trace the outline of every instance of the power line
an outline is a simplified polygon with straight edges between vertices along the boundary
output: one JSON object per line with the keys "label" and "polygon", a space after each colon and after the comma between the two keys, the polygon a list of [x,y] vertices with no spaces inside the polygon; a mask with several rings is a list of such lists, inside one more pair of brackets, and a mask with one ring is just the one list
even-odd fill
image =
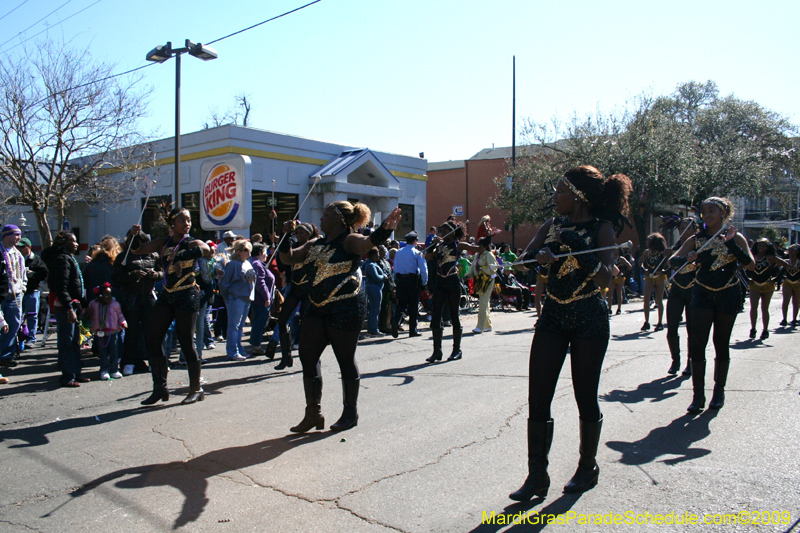
{"label": "power line", "polygon": [[0,44],[0,48],[6,44],[16,38],[23,33],[29,29],[30,29],[49,17],[51,15],[59,10],[63,7],[71,2],[73,0],[67,0],[66,2],[40,19],[38,21],[21,31],[16,35],[12,37],[6,41]]}
{"label": "power line", "polygon": [[95,2],[60,21],[57,23],[47,27],[43,30],[28,38],[23,41],[0,52],[1,53],[5,53],[19,46],[20,46],[34,38],[65,22],[71,18],[79,14],[88,9],[101,2],[103,0],[97,0]]}
{"label": "power line", "polygon": [[1,21],[3,19],[15,11],[20,7],[29,1],[30,0],[24,0],[23,2],[12,9],[0,18]]}
{"label": "power line", "polygon": [[317,3],[322,0],[314,0],[314,1],[284,13],[248,27],[225,36],[209,42],[204,44],[210,45],[236,35],[257,27],[285,16],[301,10],[312,5]]}

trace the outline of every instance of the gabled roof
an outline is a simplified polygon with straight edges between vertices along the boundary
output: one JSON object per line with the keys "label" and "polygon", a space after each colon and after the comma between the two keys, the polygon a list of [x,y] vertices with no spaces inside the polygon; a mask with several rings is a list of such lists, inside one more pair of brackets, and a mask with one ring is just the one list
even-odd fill
{"label": "gabled roof", "polygon": [[[335,179],[338,175],[348,175],[356,171],[360,168],[366,165],[371,168],[382,174],[379,178],[386,181],[390,188],[399,188],[399,181],[393,175],[389,169],[367,148],[345,151],[311,175],[312,179],[331,177]],[[371,171],[367,174],[374,179],[377,178]]]}

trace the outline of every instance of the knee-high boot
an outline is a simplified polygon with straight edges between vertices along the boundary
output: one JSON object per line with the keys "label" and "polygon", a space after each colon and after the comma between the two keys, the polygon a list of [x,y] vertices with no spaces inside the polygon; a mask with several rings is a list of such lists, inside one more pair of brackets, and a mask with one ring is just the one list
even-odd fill
{"label": "knee-high boot", "polygon": [[668,336],[667,338],[668,344],[672,359],[672,363],[667,373],[671,375],[676,375],[680,368],[680,339],[677,335],[673,337]]}
{"label": "knee-high boot", "polygon": [[324,429],[324,418],[321,413],[320,405],[322,392],[322,381],[321,377],[317,377],[309,378],[304,376],[303,380],[305,397],[306,403],[304,419],[296,426],[290,428],[290,431],[297,433],[304,433],[315,427],[319,430]]}
{"label": "knee-high boot", "polygon": [[167,388],[167,380],[168,366],[165,358],[150,358],[151,373],[153,382],[153,392],[149,397],[141,402],[142,405],[153,405],[160,401],[169,401],[169,392]]}
{"label": "knee-high boot", "polygon": [[462,358],[461,344],[463,329],[463,327],[453,327],[453,349],[451,354],[448,358],[448,362],[449,361],[457,360]]}
{"label": "knee-high boot", "polygon": [[187,369],[189,374],[190,386],[190,393],[181,403],[184,405],[190,404],[204,400],[204,392],[200,384],[201,370],[201,364],[199,360],[191,362],[187,361]]}
{"label": "knee-high boot", "polygon": [[522,487],[509,495],[510,499],[517,501],[527,501],[535,496],[546,497],[550,484],[550,480],[547,470],[549,463],[548,457],[553,437],[553,419],[546,421],[535,421],[528,418],[528,475]]}
{"label": "knee-high boot", "polygon": [[600,420],[593,422],[588,422],[580,421],[580,458],[578,467],[575,474],[564,488],[564,493],[574,493],[583,492],[592,488],[597,485],[599,477],[599,468],[596,461],[596,457],[602,426],[603,418],[601,414]]}
{"label": "knee-high boot", "polygon": [[723,407],[724,403],[724,389],[726,384],[730,363],[730,359],[721,359],[717,358],[715,361],[715,366],[714,375],[715,385],[713,391],[712,398],[709,404],[709,408],[714,409],[719,409]]}
{"label": "knee-high boot", "polygon": [[358,421],[357,404],[360,383],[360,379],[342,379],[343,397],[343,412],[339,420],[329,428],[333,431],[343,431],[351,428],[357,425]]}
{"label": "knee-high boot", "polygon": [[443,329],[432,329],[433,341],[434,345],[434,349],[433,353],[430,357],[426,359],[427,362],[432,363],[437,361],[441,361],[443,356],[442,347]]}
{"label": "knee-high boot", "polygon": [[705,381],[706,360],[691,360],[693,391],[693,401],[687,409],[688,412],[693,413],[697,413],[703,410],[705,402],[705,393],[704,389]]}
{"label": "knee-high boot", "polygon": [[288,367],[293,367],[293,359],[291,353],[291,333],[285,332],[287,333],[280,333],[280,339],[281,353],[282,355],[280,363],[275,368],[275,370],[282,370]]}

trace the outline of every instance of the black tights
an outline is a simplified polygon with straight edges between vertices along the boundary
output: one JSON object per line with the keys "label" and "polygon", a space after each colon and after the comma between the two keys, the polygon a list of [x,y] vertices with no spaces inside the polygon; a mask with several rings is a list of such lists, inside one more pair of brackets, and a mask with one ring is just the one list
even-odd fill
{"label": "black tights", "polygon": [[599,380],[609,338],[592,340],[570,338],[570,336],[549,331],[536,329],[532,343],[529,370],[529,418],[535,421],[548,421],[551,417],[551,406],[559,376],[569,347],[574,395],[578,406],[580,419],[586,422],[594,422],[600,420],[601,414],[598,399]]}
{"label": "black tights", "polygon": [[145,333],[149,356],[164,359],[165,357],[162,344],[166,334],[173,320],[175,320],[175,333],[187,363],[192,363],[198,360],[194,339],[195,327],[198,311],[191,311],[174,307],[169,304],[163,299],[159,299],[154,306],[150,316],[148,329]]}
{"label": "black tights", "polygon": [[[297,305],[301,303],[299,299],[288,293],[284,300],[278,320],[278,328],[279,334],[290,334],[290,329],[289,322],[297,307]],[[302,303],[300,316],[302,317],[305,306],[306,299]]]}
{"label": "black tights", "polygon": [[349,331],[331,328],[324,319],[306,316],[302,319],[299,347],[299,356],[302,366],[304,378],[321,377],[321,371],[320,358],[325,348],[330,344],[333,350],[339,366],[342,378],[348,380],[359,379],[359,371],[355,361],[355,351],[358,343],[359,331]]}
{"label": "black tights", "polygon": [[732,331],[737,315],[733,314],[722,313],[709,308],[693,308],[691,314],[690,358],[695,361],[704,361],[706,349],[712,325],[714,326],[713,341],[717,360],[730,360],[730,340]]}
{"label": "black tights", "polygon": [[689,333],[689,329],[691,321],[690,316],[690,293],[685,293],[677,288],[671,291],[667,303],[666,315],[667,321],[667,337],[679,337],[678,331],[681,318],[685,309],[686,317],[687,336]]}
{"label": "black tights", "polygon": [[442,322],[443,309],[446,303],[449,307],[451,323],[454,329],[460,328],[459,303],[461,295],[461,290],[460,283],[455,279],[445,279],[439,278],[434,290],[431,329],[443,329]]}

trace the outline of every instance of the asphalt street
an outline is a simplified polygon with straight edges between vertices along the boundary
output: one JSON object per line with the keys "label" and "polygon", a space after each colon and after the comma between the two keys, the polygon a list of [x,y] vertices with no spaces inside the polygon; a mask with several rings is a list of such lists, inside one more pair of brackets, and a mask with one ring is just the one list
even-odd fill
{"label": "asphalt street", "polygon": [[[148,409],[138,405],[152,387],[149,374],[88,383],[77,389],[58,388],[54,345],[25,352],[18,368],[2,371],[12,382],[0,387],[0,531],[148,532],[153,531],[453,532],[548,531],[796,531],[800,528],[800,394],[800,329],[780,328],[779,298],[774,298],[770,339],[748,340],[749,316],[739,315],[732,339],[732,360],[724,409],[689,416],[685,411],[691,400],[691,378],[670,376],[666,332],[641,334],[641,301],[625,305],[623,315],[611,317],[612,335],[600,384],[600,400],[605,419],[598,460],[601,471],[599,486],[579,496],[560,493],[578,465],[578,419],[568,364],[563,369],[553,405],[555,435],[550,457],[551,488],[548,497],[520,505],[507,498],[526,478],[527,369],[535,312],[495,312],[493,332],[463,336],[464,360],[426,365],[433,344],[425,322],[420,337],[380,338],[361,341],[356,357],[362,374],[358,426],[340,434],[326,430],[340,416],[342,395],[337,364],[330,349],[323,355],[325,431],[296,435],[287,430],[302,419],[304,403],[299,363],[281,373],[261,355],[239,363],[226,362],[222,344],[205,356],[206,401],[181,407],[189,383],[185,369],[170,372],[171,401]],[[713,347],[708,348],[707,397],[713,385]],[[84,359],[90,378],[98,379],[97,358]],[[464,315],[465,333],[475,326],[476,314]],[[448,330],[444,343],[447,354],[451,343]],[[658,514],[666,524],[653,524]]]}

